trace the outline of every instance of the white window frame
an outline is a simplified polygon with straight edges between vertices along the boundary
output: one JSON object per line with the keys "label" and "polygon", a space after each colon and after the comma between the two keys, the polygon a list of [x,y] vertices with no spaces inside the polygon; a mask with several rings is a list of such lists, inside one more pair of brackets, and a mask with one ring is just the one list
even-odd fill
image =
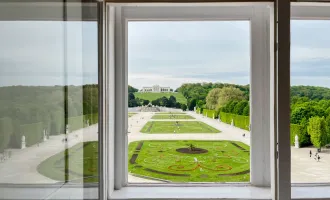
{"label": "white window frame", "polygon": [[[322,3],[300,2],[298,3],[291,3],[291,20],[330,20],[330,3]],[[294,199],[330,199],[330,180],[329,183],[291,183],[291,198]],[[287,115],[290,115],[290,110],[287,110]],[[286,170],[280,168],[278,170]],[[290,77],[290,73],[288,76]],[[291,174],[291,169],[290,172]]]}
{"label": "white window frame", "polygon": [[[113,77],[115,81],[110,85],[109,90],[115,93],[115,104],[113,120],[108,122],[114,125],[114,130],[109,133],[109,145],[114,147],[114,152],[110,152],[109,157],[114,163],[107,163],[115,168],[108,169],[111,179],[108,185],[108,199],[128,199],[132,198],[143,199],[154,199],[158,198],[177,199],[183,198],[196,199],[204,199],[224,197],[229,198],[245,198],[252,199],[257,198],[270,199],[271,169],[271,154],[270,107],[270,72],[272,63],[273,47],[270,43],[272,41],[273,33],[270,28],[271,24],[272,7],[270,3],[235,3],[175,4],[166,3],[148,4],[112,4],[107,4],[108,31],[106,35],[109,41],[116,41],[113,43],[109,43],[107,57],[115,62],[108,62],[106,68],[114,74],[108,73],[107,77]],[[127,127],[128,116],[127,101],[127,24],[128,20],[164,21],[209,20],[250,20],[251,45],[250,82],[251,127],[250,168],[251,173],[250,183],[198,184],[191,183],[187,184],[131,184],[127,183],[128,166],[127,159],[128,155],[127,150],[128,146]]]}

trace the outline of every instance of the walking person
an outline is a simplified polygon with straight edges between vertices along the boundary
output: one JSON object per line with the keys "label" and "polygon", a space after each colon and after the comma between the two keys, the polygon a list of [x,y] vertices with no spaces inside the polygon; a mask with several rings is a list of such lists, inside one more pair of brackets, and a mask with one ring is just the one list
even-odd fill
{"label": "walking person", "polygon": [[312,155],[312,153],[311,149],[310,151],[309,155],[310,153],[310,159]]}

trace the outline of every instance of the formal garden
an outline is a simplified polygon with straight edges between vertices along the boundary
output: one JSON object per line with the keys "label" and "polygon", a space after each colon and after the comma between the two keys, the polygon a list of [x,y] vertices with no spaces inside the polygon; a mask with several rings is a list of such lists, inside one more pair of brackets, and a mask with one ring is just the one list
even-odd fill
{"label": "formal garden", "polygon": [[159,133],[168,134],[172,134],[193,133],[220,133],[220,130],[206,124],[206,123],[198,121],[177,121],[174,120],[170,121],[151,121],[147,122],[141,130],[140,132],[144,133],[153,134],[161,134]]}
{"label": "formal garden", "polygon": [[50,157],[45,160],[38,165],[37,170],[39,173],[47,177],[61,182],[65,181],[76,182],[98,182],[98,144],[97,140],[92,142],[86,142],[77,144],[74,146]]}
{"label": "formal garden", "polygon": [[157,114],[155,115],[150,119],[173,119],[171,120],[180,119],[195,119],[195,118],[189,115],[177,114],[161,114],[163,115],[158,114],[157,116]]}
{"label": "formal garden", "polygon": [[129,144],[129,150],[128,163],[129,173],[140,177],[173,182],[248,182],[250,178],[249,149],[250,147],[240,142],[228,141],[192,141],[186,140],[176,141],[149,141],[137,141]]}

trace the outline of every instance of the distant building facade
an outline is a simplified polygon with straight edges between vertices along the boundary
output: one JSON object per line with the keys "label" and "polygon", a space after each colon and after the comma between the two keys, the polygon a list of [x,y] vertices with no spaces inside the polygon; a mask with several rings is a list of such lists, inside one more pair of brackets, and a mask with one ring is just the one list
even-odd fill
{"label": "distant building facade", "polygon": [[158,92],[156,93],[163,92],[172,92],[171,88],[169,87],[162,87],[158,85],[155,85],[151,87],[144,87],[139,91],[142,92],[156,92],[154,93]]}

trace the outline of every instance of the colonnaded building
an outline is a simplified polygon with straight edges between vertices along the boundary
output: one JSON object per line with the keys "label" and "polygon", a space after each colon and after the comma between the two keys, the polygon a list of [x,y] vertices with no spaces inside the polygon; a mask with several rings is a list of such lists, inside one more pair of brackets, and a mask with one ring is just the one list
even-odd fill
{"label": "colonnaded building", "polygon": [[155,85],[151,87],[144,87],[139,91],[142,92],[156,92],[154,93],[159,92],[172,92],[173,90],[172,91],[170,87],[162,87],[158,85]]}

